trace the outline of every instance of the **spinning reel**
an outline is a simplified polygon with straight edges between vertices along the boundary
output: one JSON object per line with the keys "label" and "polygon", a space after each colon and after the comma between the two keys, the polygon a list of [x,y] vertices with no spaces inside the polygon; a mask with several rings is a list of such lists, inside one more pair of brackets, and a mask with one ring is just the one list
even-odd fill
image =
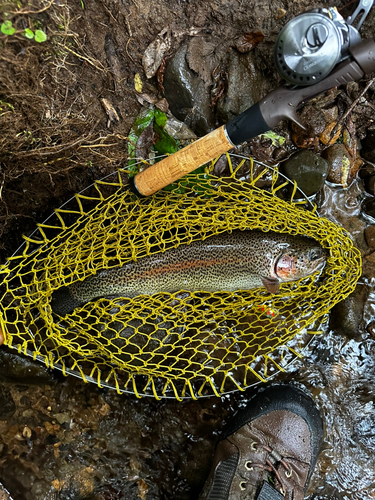
{"label": "spinning reel", "polygon": [[[339,13],[336,7],[314,9],[299,15],[287,23],[278,35],[275,46],[275,64],[280,75],[289,83],[300,86],[306,86],[314,84],[325,78],[337,64],[350,56],[349,49],[361,41],[359,31],[373,4],[373,0],[360,0],[355,12],[345,20]],[[355,29],[353,25],[354,20],[358,17],[361,12],[363,13]]]}

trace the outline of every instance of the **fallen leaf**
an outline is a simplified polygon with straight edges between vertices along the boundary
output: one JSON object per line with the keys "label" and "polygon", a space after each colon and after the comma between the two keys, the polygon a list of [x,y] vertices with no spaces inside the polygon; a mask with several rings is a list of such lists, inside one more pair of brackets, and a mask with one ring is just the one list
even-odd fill
{"label": "fallen leaf", "polygon": [[322,143],[326,145],[334,145],[340,136],[342,128],[342,125],[339,125],[332,138],[332,136],[331,136],[337,124],[336,120],[327,125],[323,132],[319,135],[319,138]]}
{"label": "fallen leaf", "polygon": [[212,74],[213,82],[213,86],[211,90],[211,102],[210,106],[213,110],[219,99],[223,94],[226,88],[227,75],[224,71],[220,71],[219,65],[213,70]]}
{"label": "fallen leaf", "polygon": [[149,79],[155,75],[166,53],[170,49],[171,43],[171,32],[169,28],[164,28],[158,35],[156,38],[146,49],[142,59],[142,64],[147,78]]}
{"label": "fallen leaf", "polygon": [[156,107],[162,111],[162,112],[167,113],[169,109],[169,105],[167,100],[164,98],[163,98],[155,104]]}
{"label": "fallen leaf", "polygon": [[341,177],[341,184],[343,185],[343,189],[344,188],[348,187],[348,180],[350,167],[351,163],[349,158],[348,157],[344,155],[343,158],[342,162]]}
{"label": "fallen leaf", "polygon": [[136,94],[136,97],[138,101],[141,105],[145,105],[143,104],[147,103],[155,105],[158,101],[158,98],[152,95],[145,93],[139,93],[141,94]]}
{"label": "fallen leaf", "polygon": [[108,99],[102,98],[100,101],[108,117],[109,121],[109,125],[113,124],[116,125],[118,124],[120,120],[119,116],[117,112]]}
{"label": "fallen leaf", "polygon": [[135,157],[140,159],[145,158],[149,158],[152,145],[156,142],[158,138],[153,129],[153,123],[151,123],[140,135],[138,138],[135,149]]}
{"label": "fallen leaf", "polygon": [[197,137],[195,133],[183,122],[177,119],[173,116],[169,114],[168,119],[165,128],[165,132],[169,134],[173,138],[177,140],[183,140],[196,139]]}
{"label": "fallen leaf", "polygon": [[146,482],[142,479],[140,479],[137,481],[138,487],[138,497],[142,500],[146,500],[147,495],[148,491],[148,486]]}
{"label": "fallen leaf", "polygon": [[216,52],[216,44],[209,40],[199,37],[198,38],[194,38],[190,41],[186,55],[186,60],[190,69],[195,73],[201,77],[206,85],[212,85],[212,73],[218,65],[219,59]]}
{"label": "fallen leaf", "polygon": [[160,92],[164,93],[165,92],[163,84],[164,80],[164,73],[165,73],[167,57],[164,57],[156,73],[157,77],[158,88]]}
{"label": "fallen leaf", "polygon": [[134,81],[135,89],[138,93],[141,93],[142,91],[143,86],[141,78],[139,73],[136,73],[134,77]]}
{"label": "fallen leaf", "polygon": [[246,33],[240,38],[236,44],[236,47],[238,51],[242,53],[246,53],[248,52],[261,42],[262,42],[264,38],[264,34],[262,32],[258,31],[253,31],[255,32],[250,32]]}

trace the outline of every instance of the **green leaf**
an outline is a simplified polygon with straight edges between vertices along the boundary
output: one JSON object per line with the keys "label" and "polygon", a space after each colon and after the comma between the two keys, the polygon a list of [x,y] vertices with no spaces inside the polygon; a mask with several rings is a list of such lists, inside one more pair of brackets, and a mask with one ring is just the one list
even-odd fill
{"label": "green leaf", "polygon": [[167,122],[167,115],[163,112],[157,108],[155,108],[155,123],[164,130],[165,126]]}
{"label": "green leaf", "polygon": [[15,28],[13,28],[12,22],[9,20],[5,20],[1,25],[0,30],[3,34],[8,35],[12,35],[16,32]]}
{"label": "green leaf", "polygon": [[41,43],[47,40],[47,36],[45,32],[44,34],[44,31],[38,29],[38,30],[35,31],[35,41]]}
{"label": "green leaf", "polygon": [[154,118],[154,110],[152,109],[144,109],[146,110],[142,110],[136,118],[132,127],[132,129],[137,136],[138,137],[152,122]]}
{"label": "green leaf", "polygon": [[260,136],[268,139],[271,139],[273,147],[274,146],[282,146],[285,142],[286,141],[285,137],[277,135],[277,134],[271,131],[268,131],[260,135]]}
{"label": "green leaf", "polygon": [[141,134],[152,122],[154,118],[154,109],[145,109],[147,110],[142,110],[136,118],[130,131],[128,135],[128,155],[129,159],[128,164],[128,168],[130,175],[135,175],[138,171],[138,165],[136,165],[135,156],[135,149],[138,138]]}
{"label": "green leaf", "polygon": [[154,127],[155,132],[158,134],[159,138],[155,145],[156,151],[161,154],[165,154],[167,153],[171,154],[175,152],[179,149],[177,141],[168,134],[155,122]]}
{"label": "green leaf", "polygon": [[32,39],[34,38],[34,32],[31,30],[27,28],[24,33],[27,38]]}

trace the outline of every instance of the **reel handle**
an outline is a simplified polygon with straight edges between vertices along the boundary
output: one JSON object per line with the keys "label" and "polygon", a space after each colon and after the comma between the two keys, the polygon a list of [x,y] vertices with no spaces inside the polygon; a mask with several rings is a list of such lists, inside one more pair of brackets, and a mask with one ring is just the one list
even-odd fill
{"label": "reel handle", "polygon": [[357,44],[349,49],[352,57],[339,64],[326,78],[311,86],[291,88],[281,86],[267,94],[264,98],[226,124],[217,129],[145,170],[129,180],[131,189],[140,197],[149,196],[211,160],[230,150],[235,146],[271,129],[283,119],[290,119],[305,129],[304,124],[300,122],[296,112],[297,107],[301,104],[329,89],[362,78],[365,74],[375,71],[375,39],[368,39]]}

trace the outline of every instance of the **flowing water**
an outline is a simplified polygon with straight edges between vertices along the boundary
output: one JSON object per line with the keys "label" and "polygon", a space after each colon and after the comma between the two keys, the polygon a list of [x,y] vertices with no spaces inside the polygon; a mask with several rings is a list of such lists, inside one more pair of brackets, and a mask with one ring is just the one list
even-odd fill
{"label": "flowing water", "polygon": [[[10,493],[12,500],[110,500],[131,499],[156,500],[162,499],[191,500],[196,499],[209,471],[214,446],[224,424],[236,410],[245,406],[261,386],[217,398],[210,398],[179,403],[172,400],[156,401],[150,398],[137,399],[130,395],[117,395],[113,390],[101,389],[72,377],[66,378],[24,358],[2,349],[0,355],[0,480]],[[372,276],[371,250],[366,245],[363,234],[366,223],[360,216],[361,204],[367,197],[360,181],[356,181],[346,190],[326,184],[320,203],[322,214],[337,221],[346,227],[363,253],[364,272],[354,293],[334,308],[325,334],[314,337],[306,349],[304,358],[292,364],[286,373],[278,373],[273,382],[293,383],[311,393],[323,416],[325,428],[324,444],[308,492],[310,500],[369,500],[375,497],[375,326],[375,280]]]}

